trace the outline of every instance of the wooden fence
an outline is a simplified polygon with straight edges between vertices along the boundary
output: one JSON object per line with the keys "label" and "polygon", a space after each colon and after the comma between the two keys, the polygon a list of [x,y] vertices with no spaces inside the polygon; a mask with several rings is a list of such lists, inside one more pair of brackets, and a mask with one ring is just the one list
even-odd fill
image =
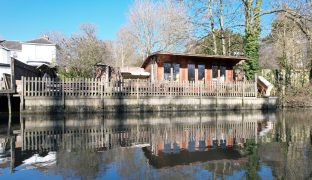
{"label": "wooden fence", "polygon": [[232,97],[257,97],[257,87],[255,82],[246,81],[244,82],[220,82],[216,81],[194,82],[189,82],[187,81],[183,82],[161,81],[152,82],[148,80],[128,80],[109,82],[99,79],[67,79],[61,80],[45,78],[46,79],[31,77],[22,77],[22,96],[49,96],[53,97],[62,96],[84,96],[88,97],[97,96],[121,97],[136,96],[188,96],[192,97],[197,96],[209,96]]}

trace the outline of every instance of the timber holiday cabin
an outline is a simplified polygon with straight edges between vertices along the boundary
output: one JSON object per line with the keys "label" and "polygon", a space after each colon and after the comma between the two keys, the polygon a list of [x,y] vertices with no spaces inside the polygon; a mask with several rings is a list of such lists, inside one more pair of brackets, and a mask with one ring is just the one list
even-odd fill
{"label": "timber holiday cabin", "polygon": [[224,56],[190,54],[166,53],[161,52],[157,52],[147,57],[141,66],[145,71],[150,73],[150,77],[151,81],[160,81],[164,80],[173,81],[214,81],[229,82],[234,81],[234,66],[240,64],[246,60],[246,57]]}

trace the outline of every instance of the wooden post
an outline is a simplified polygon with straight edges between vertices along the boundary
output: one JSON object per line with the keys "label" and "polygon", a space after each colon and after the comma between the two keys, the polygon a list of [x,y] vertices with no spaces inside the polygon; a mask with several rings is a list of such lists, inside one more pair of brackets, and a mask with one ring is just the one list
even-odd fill
{"label": "wooden post", "polygon": [[11,91],[15,93],[16,92],[15,81],[15,62],[14,58],[11,58]]}
{"label": "wooden post", "polygon": [[[9,106],[9,110],[8,123],[7,136],[10,137],[11,133],[11,124],[12,118],[11,109]],[[11,106],[11,104],[10,101],[11,103],[10,99],[9,101],[10,97],[8,93],[8,101]]]}
{"label": "wooden post", "polygon": [[242,107],[244,107],[244,103],[245,99],[244,100],[245,96],[245,77],[243,77],[243,81],[242,90]]}
{"label": "wooden post", "polygon": [[65,88],[64,85],[65,87],[65,82],[64,81],[66,80],[62,79],[62,99],[63,109],[65,109]]}
{"label": "wooden post", "polygon": [[254,84],[255,96],[257,99],[257,91],[258,93],[257,86],[257,74],[255,74],[255,80]]}
{"label": "wooden post", "polygon": [[10,171],[11,175],[14,171],[15,159],[15,137],[13,136],[14,137],[10,137],[10,152],[11,156],[10,169]]}
{"label": "wooden post", "polygon": [[22,83],[21,81],[22,84],[21,97],[20,96],[21,100],[20,109],[21,111],[25,109],[24,101],[25,91],[25,78],[26,77],[22,76]]}
{"label": "wooden post", "polygon": [[38,96],[37,92],[38,92],[37,86],[38,80],[37,82],[38,78],[36,76],[34,79],[34,96]]}
{"label": "wooden post", "polygon": [[216,92],[217,90],[216,95],[216,109],[218,107],[218,103],[219,89],[219,80],[217,80],[216,87],[217,85]]}
{"label": "wooden post", "polygon": [[105,72],[105,82],[108,82],[109,80],[109,66],[108,65],[104,66],[106,67]]}
{"label": "wooden post", "polygon": [[104,109],[104,97],[103,99],[104,92],[104,88],[103,79],[101,76],[100,85],[100,93],[101,101],[102,109]]}
{"label": "wooden post", "polygon": [[139,86],[138,88],[139,84],[139,80],[137,79],[136,87],[136,91],[138,104],[139,104]]}
{"label": "wooden post", "polygon": [[[200,110],[202,110],[202,88],[203,84],[201,82],[199,86],[200,90],[199,88],[200,94]],[[200,115],[200,117],[201,117],[201,116]]]}
{"label": "wooden post", "polygon": [[20,122],[21,132],[22,146],[22,151],[26,150],[25,149],[25,145],[26,139],[24,132],[24,126],[25,128],[24,123],[24,117],[22,116],[20,116]]}
{"label": "wooden post", "polygon": [[12,114],[11,100],[11,96],[8,92],[7,96],[8,102],[8,106],[9,116],[13,115]]}

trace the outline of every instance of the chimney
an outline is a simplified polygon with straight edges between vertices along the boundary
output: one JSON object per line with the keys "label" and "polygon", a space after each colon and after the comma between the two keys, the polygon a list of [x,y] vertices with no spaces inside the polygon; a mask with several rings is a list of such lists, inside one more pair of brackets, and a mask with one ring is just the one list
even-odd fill
{"label": "chimney", "polygon": [[45,34],[41,37],[47,40],[49,40],[49,36]]}

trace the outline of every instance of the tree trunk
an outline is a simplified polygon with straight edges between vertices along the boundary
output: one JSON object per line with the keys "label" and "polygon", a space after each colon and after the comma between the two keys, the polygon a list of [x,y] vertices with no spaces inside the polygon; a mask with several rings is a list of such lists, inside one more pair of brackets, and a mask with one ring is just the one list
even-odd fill
{"label": "tree trunk", "polygon": [[208,17],[209,17],[212,35],[213,45],[213,52],[215,56],[217,53],[217,45],[215,33],[214,26],[214,21],[212,13],[212,0],[208,0]]}
{"label": "tree trunk", "polygon": [[229,32],[228,39],[228,51],[227,49],[228,53],[229,57],[231,54],[231,35]]}
{"label": "tree trunk", "polygon": [[223,14],[223,0],[219,0],[220,6],[219,17],[220,27],[221,39],[222,51],[222,55],[226,55],[225,41],[224,30]]}

